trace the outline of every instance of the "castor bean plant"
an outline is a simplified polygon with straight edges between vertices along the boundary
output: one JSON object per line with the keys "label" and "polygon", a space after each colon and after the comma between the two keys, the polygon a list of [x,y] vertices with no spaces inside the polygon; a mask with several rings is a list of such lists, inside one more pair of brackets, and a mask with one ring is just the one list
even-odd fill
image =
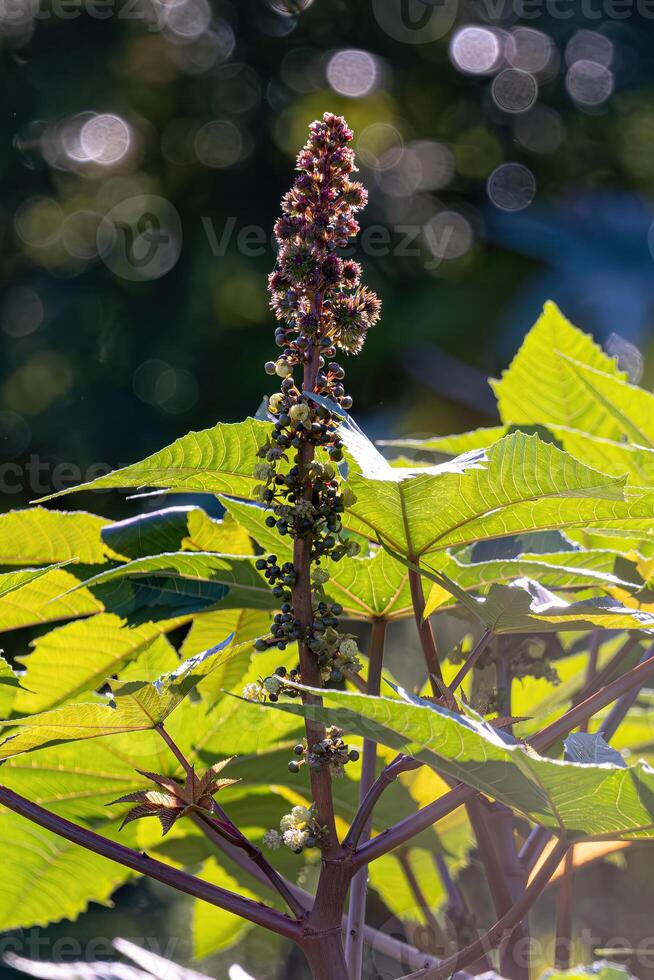
{"label": "castor bean plant", "polygon": [[[279,253],[269,281],[277,351],[265,365],[269,388],[260,417],[190,433],[146,459],[103,476],[75,490],[132,489],[191,494],[212,505],[175,505],[176,498],[134,503],[144,513],[119,522],[43,504],[0,515],[0,621],[3,631],[41,627],[29,650],[0,667],[1,930],[72,918],[141,875],[191,897],[194,947],[200,957],[238,942],[248,929],[267,930],[287,953],[292,945],[315,980],[356,980],[378,976],[425,980],[489,973],[520,980],[550,967],[566,972],[574,936],[574,870],[598,843],[602,854],[654,840],[654,772],[646,761],[654,746],[651,683],[654,678],[654,395],[631,384],[616,362],[549,303],[500,380],[493,381],[499,424],[463,434],[373,444],[355,422],[343,362],[362,353],[369,331],[382,329],[380,299],[365,286],[353,250],[367,191],[356,181],[352,134],[344,119],[328,113],[313,123],[275,229]],[[557,899],[556,947],[549,965],[535,949],[528,916],[546,890]]]}

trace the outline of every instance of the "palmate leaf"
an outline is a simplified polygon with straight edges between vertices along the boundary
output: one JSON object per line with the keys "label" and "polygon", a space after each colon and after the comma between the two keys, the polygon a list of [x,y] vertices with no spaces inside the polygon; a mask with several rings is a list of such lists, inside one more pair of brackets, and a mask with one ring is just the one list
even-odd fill
{"label": "palmate leaf", "polygon": [[23,510],[11,511],[0,516],[0,565],[48,565],[74,560],[90,564],[103,564],[112,554],[101,538],[101,531],[109,522],[102,518],[84,512],[68,513],[36,507]]}
{"label": "palmate leaf", "polygon": [[142,461],[115,471],[78,487],[69,488],[40,499],[46,500],[83,489],[138,488],[148,487],[199,492],[224,493],[248,497],[252,495],[253,487],[260,482],[253,474],[258,461],[257,452],[266,441],[271,429],[270,424],[250,419],[234,424],[219,423],[208,429],[187,434],[170,445]]}
{"label": "palmate leaf", "polygon": [[610,598],[592,598],[570,603],[551,592],[543,586],[527,578],[519,578],[511,585],[493,583],[484,598],[474,598],[443,572],[433,572],[423,567],[419,572],[458,600],[462,606],[489,629],[498,634],[576,631],[591,629],[631,629],[654,630],[654,616],[646,612],[630,608]]}
{"label": "palmate leaf", "polygon": [[88,587],[95,586],[126,578],[147,582],[148,588],[159,591],[164,597],[169,592],[175,597],[182,596],[203,599],[210,603],[220,602],[233,608],[248,608],[271,609],[278,604],[262,574],[255,567],[255,558],[248,556],[243,557],[197,552],[179,552],[136,559],[98,574],[84,583]]}
{"label": "palmate leaf", "polygon": [[[369,557],[356,558],[338,563],[325,559],[322,566],[329,572],[330,578],[324,589],[328,597],[343,606],[345,619],[384,619],[388,621],[412,616],[413,612],[407,570],[387,553],[380,549]],[[292,543],[265,525],[266,510],[257,504],[221,498],[228,510],[238,522],[265,551],[275,553],[282,560],[292,560]]]}
{"label": "palmate leaf", "polygon": [[[593,434],[569,427],[544,422],[538,426],[529,425],[488,427],[456,435],[421,439],[397,439],[379,444],[407,451],[412,456],[417,453],[436,453],[453,456],[473,450],[486,448],[513,431],[524,431],[528,434],[536,434],[544,438],[549,432],[561,447],[587,465],[609,474],[619,476],[627,475],[631,483],[638,485],[651,485],[654,481],[654,450],[633,443],[597,437]],[[402,460],[393,460],[393,465],[408,465]],[[617,379],[614,384],[624,385]]]}
{"label": "palmate leaf", "polygon": [[[616,553],[608,551],[585,551],[581,550],[546,554],[527,554],[512,558],[473,562],[460,562],[456,556],[450,556],[445,562],[436,556],[420,566],[422,570],[444,573],[465,591],[478,590],[495,583],[507,583],[527,577],[547,588],[566,591],[592,588],[606,590],[612,588],[634,589],[637,585],[631,580],[623,580],[613,572],[620,558]],[[441,584],[435,583],[429,593],[425,607],[426,617],[452,599]],[[623,562],[625,568],[636,569],[631,563]]]}
{"label": "palmate leaf", "polygon": [[594,526],[626,528],[648,524],[654,512],[654,492],[626,488],[624,478],[605,476],[537,437],[515,432],[482,452],[469,454],[416,475],[390,466],[368,441],[356,434],[342,430],[354,464],[348,482],[357,499],[345,515],[346,526],[390,546],[391,551],[416,558],[457,546],[524,532]]}
{"label": "palmate leaf", "polygon": [[[0,630],[10,630],[84,616],[103,611],[103,602],[90,591],[80,587],[79,579],[73,572],[55,565],[43,567],[42,574],[29,581],[25,580],[19,590],[11,590],[0,595]],[[66,565],[66,569],[77,569],[77,566]],[[23,572],[6,573],[20,575]]]}
{"label": "palmate leaf", "polygon": [[504,423],[558,424],[590,432],[599,437],[617,440],[621,433],[619,426],[589,395],[585,387],[570,369],[567,357],[622,379],[627,376],[618,371],[615,360],[606,355],[590,336],[577,329],[563,316],[554,303],[547,302],[542,315],[527,335],[521,347],[500,381],[490,381],[497,398],[500,417]]}
{"label": "palmate leaf", "polygon": [[[32,643],[33,652],[17,659],[26,667],[29,681],[14,702],[14,710],[23,713],[38,712],[53,708],[100,688],[107,678],[119,672],[123,666],[150,647],[172,649],[163,635],[164,624],[150,623],[129,627],[126,620],[112,614],[100,614],[91,618],[73,622],[45,634]],[[174,621],[165,625],[168,630],[180,624]]]}
{"label": "palmate leaf", "polygon": [[[69,842],[12,813],[0,813],[0,859],[4,868],[12,871],[3,875],[3,885],[0,891],[0,930],[41,926],[64,919],[75,920],[91,901],[107,904],[116,888],[134,876],[130,870]],[[100,829],[105,836],[116,837],[116,823],[107,823]]]}
{"label": "palmate leaf", "polygon": [[654,395],[638,386],[629,384],[621,377],[584,363],[579,363],[574,357],[566,357],[567,366],[577,383],[583,386],[593,404],[601,411],[618,427],[620,435],[639,446],[654,448]]}
{"label": "palmate leaf", "polygon": [[102,539],[116,552],[131,559],[184,550],[205,551],[243,555],[252,554],[252,549],[247,532],[240,528],[232,518],[221,521],[211,519],[200,507],[169,507],[108,525],[102,529]]}
{"label": "palmate leaf", "polygon": [[267,709],[316,718],[416,757],[448,778],[462,781],[558,834],[566,834],[572,839],[654,839],[654,770],[644,763],[628,767],[577,764],[541,757],[530,749],[473,717],[461,717],[411,695],[396,700],[322,689],[313,691],[323,697],[323,706],[281,702],[267,705]]}
{"label": "palmate leaf", "polygon": [[0,722],[0,727],[13,729],[0,745],[0,760],[50,745],[101,737],[153,730],[171,715],[189,693],[227,657],[237,656],[242,651],[237,647],[229,648],[232,640],[230,636],[215,647],[187,660],[173,671],[152,682],[142,681],[110,682],[115,704],[88,703],[72,704],[23,718]]}
{"label": "palmate leaf", "polygon": [[423,470],[420,474],[391,467],[367,440],[343,429],[355,468],[348,481],[357,498],[345,516],[346,527],[388,544],[393,552],[422,557],[456,546],[518,533],[580,527],[647,528],[654,513],[654,492],[625,487],[625,478],[606,476],[534,436],[518,432],[505,437],[485,451],[461,456],[449,463]]}

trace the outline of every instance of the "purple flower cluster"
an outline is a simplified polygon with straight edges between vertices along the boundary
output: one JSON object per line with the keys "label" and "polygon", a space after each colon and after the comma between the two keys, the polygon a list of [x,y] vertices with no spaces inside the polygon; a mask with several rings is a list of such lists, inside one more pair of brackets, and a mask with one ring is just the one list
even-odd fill
{"label": "purple flower cluster", "polygon": [[355,169],[353,151],[349,145],[353,134],[342,117],[326,112],[322,120],[311,123],[309,140],[297,157],[298,176],[293,187],[282,200],[283,214],[274,226],[279,248],[277,265],[270,277],[271,305],[281,323],[276,335],[277,343],[287,349],[282,359],[290,365],[305,361],[307,348],[314,342],[337,347],[349,353],[359,353],[367,332],[380,318],[380,303],[376,295],[360,285],[361,267],[357,262],[339,257],[336,250],[346,247],[360,229],[354,214],[366,205],[367,193],[361,184],[350,178]]}

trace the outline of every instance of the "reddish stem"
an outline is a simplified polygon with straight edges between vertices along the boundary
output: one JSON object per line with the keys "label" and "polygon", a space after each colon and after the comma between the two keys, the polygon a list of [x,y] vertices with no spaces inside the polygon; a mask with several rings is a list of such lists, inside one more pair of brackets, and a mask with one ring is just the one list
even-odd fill
{"label": "reddish stem", "polygon": [[430,620],[424,616],[425,608],[425,601],[421,575],[419,570],[418,559],[410,557],[410,561],[418,567],[414,568],[409,567],[408,576],[415,620],[424,657],[427,667],[433,693],[436,697],[440,697],[442,693],[437,681],[442,681],[442,675],[436,642]]}
{"label": "reddish stem", "polygon": [[431,967],[406,976],[400,980],[447,980],[454,974],[477,960],[480,956],[497,947],[509,936],[526,915],[547,886],[568,848],[567,842],[563,841],[557,844],[537,874],[522,895],[512,906],[484,935],[464,949],[442,961],[438,967]]}
{"label": "reddish stem", "polygon": [[10,810],[67,840],[135,871],[208,903],[235,914],[247,920],[297,942],[301,939],[301,926],[281,913],[264,905],[242,897],[147,856],[60,817],[17,794],[6,787],[0,785],[0,802]]}

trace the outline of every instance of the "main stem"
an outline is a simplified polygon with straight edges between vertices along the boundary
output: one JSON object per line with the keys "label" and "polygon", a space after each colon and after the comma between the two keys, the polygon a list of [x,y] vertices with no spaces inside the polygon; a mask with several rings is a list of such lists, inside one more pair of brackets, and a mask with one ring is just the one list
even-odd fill
{"label": "main stem", "polygon": [[[365,914],[366,910],[368,873],[366,868],[362,868],[353,878],[350,893],[346,935],[345,954],[350,980],[361,980],[363,957]],[[374,620],[371,629],[367,691],[368,695],[380,695],[386,627],[386,620]],[[363,750],[359,796],[360,808],[375,781],[377,750],[376,742],[366,738],[363,744]],[[369,839],[372,827],[372,812],[370,810],[362,827],[359,839],[365,842]]]}
{"label": "main stem", "polygon": [[[322,683],[317,659],[307,645],[304,635],[309,629],[313,620],[313,609],[311,583],[311,560],[312,538],[309,533],[295,538],[293,558],[296,580],[292,590],[292,602],[294,615],[303,635],[298,642],[300,668],[303,685],[320,688]],[[310,768],[310,778],[313,801],[316,807],[318,823],[327,829],[322,853],[327,856],[336,852],[338,848],[330,773],[327,767],[316,769]],[[314,390],[319,358],[319,348],[313,344],[304,368],[303,388],[309,393]],[[308,749],[325,738],[325,726],[320,722],[307,718],[305,724]],[[305,473],[315,454],[314,445],[304,440],[299,450],[299,463],[301,472]],[[320,697],[303,693],[304,704],[320,704]],[[305,485],[304,497],[311,500],[312,486],[308,480]]]}

